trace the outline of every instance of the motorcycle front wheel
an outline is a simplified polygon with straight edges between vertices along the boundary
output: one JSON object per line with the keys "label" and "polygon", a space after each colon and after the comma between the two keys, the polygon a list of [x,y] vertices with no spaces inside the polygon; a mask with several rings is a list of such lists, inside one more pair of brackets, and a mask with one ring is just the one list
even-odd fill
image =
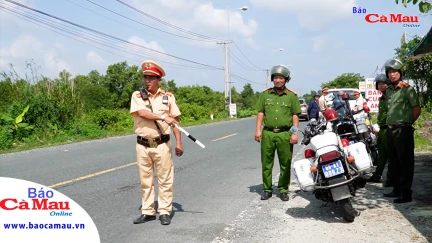
{"label": "motorcycle front wheel", "polygon": [[347,199],[340,200],[338,203],[342,212],[343,218],[344,220],[348,222],[352,222],[354,221],[357,214],[352,205],[348,197]]}

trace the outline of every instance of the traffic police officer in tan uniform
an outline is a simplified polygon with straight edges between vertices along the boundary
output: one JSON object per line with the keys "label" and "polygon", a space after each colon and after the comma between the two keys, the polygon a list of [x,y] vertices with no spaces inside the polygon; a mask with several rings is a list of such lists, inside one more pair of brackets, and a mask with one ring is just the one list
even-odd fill
{"label": "traffic police officer in tan uniform", "polygon": [[[175,97],[172,93],[159,89],[161,78],[165,76],[165,72],[162,67],[152,61],[144,61],[142,64],[143,78],[146,88],[133,93],[131,99],[130,113],[134,116],[134,131],[137,135],[136,151],[142,194],[142,205],[141,209],[142,215],[134,220],[134,224],[144,223],[151,220],[155,220],[156,216],[154,200],[154,188],[153,175],[154,167],[156,167],[159,188],[158,193],[158,208],[159,218],[162,225],[169,225],[171,221],[173,194],[174,169],[173,165],[171,141],[170,138],[171,127],[175,124],[179,125],[178,117],[181,113],[176,103]],[[181,133],[177,128],[173,127],[173,131],[176,141],[175,151],[177,156],[183,155],[183,148],[181,140]]]}
{"label": "traffic police officer in tan uniform", "polygon": [[[255,140],[261,143],[261,153],[263,192],[261,199],[266,200],[272,197],[272,171],[274,163],[275,151],[276,149],[279,158],[280,172],[279,180],[277,188],[280,193],[281,200],[288,201],[289,199],[288,193],[289,189],[291,165],[294,144],[298,143],[298,138],[297,134],[299,122],[298,116],[301,112],[300,103],[296,93],[286,88],[286,84],[291,78],[289,69],[281,64],[271,69],[271,79],[274,83],[274,87],[266,90],[261,94],[257,106],[258,112],[256,122]],[[263,131],[260,130],[264,121],[264,126]]]}
{"label": "traffic police officer in tan uniform", "polygon": [[393,191],[383,195],[387,197],[397,197],[393,203],[404,203],[412,201],[412,187],[414,171],[414,134],[413,123],[417,120],[420,115],[421,111],[418,95],[413,87],[402,81],[405,69],[405,67],[401,61],[397,59],[390,59],[384,64],[385,73],[391,84],[386,91],[388,110],[387,117],[388,133],[387,131],[388,141],[389,161],[394,174]]}

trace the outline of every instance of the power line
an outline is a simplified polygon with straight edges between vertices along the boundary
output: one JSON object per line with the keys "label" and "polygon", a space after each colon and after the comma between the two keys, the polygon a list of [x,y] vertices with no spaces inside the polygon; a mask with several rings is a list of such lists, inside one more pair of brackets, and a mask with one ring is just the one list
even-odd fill
{"label": "power line", "polygon": [[[132,9],[141,14],[158,22],[168,26],[182,32],[205,39],[207,39],[215,41],[223,41],[223,40],[216,38],[211,37],[203,35],[184,29],[171,24],[155,17],[136,8],[120,0],[115,0],[118,2]],[[91,1],[89,0],[88,0],[86,1]]]}
{"label": "power line", "polygon": [[179,57],[149,48],[121,39],[105,33],[86,27],[75,23],[49,14],[29,7],[25,5],[9,0],[4,0],[6,1],[22,7],[47,16],[70,24],[89,31],[108,37],[122,42],[125,43],[139,47],[144,49],[164,55],[178,59],[188,62],[216,69],[223,70],[222,68],[218,68],[210,65],[205,64]]}
{"label": "power line", "polygon": [[[175,36],[191,40],[205,42],[214,42],[216,41],[209,40],[205,40],[192,38],[180,35],[175,34],[170,32],[159,29],[149,25],[143,23],[135,20],[109,9],[101,5],[89,0],[85,0],[105,10],[120,16],[134,22],[152,29],[154,29],[161,32]],[[70,0],[66,0],[68,1]]]}
{"label": "power line", "polygon": [[238,64],[246,69],[250,70],[251,71],[263,71],[261,70],[254,69],[248,66],[237,57],[234,53],[229,50],[229,56],[233,58],[232,60],[236,62]]}
{"label": "power line", "polygon": [[[134,30],[135,32],[137,29],[137,28],[127,24],[104,15],[85,7],[70,0],[64,0],[69,2],[71,2],[70,3],[80,7],[86,10],[98,15],[110,20],[114,21],[123,25],[123,26],[127,26]],[[150,33],[148,33],[148,34],[159,38],[164,40],[179,44],[183,44],[182,43],[169,39]],[[184,37],[185,38],[193,40],[202,41],[203,41],[207,42],[208,41],[195,39],[192,38]],[[144,23],[136,21],[132,19],[130,19],[130,20],[146,26]],[[118,14],[119,15],[127,19],[129,19],[128,17]],[[156,29],[162,32],[165,32],[162,30]],[[140,31],[144,31],[143,29],[139,29]],[[173,35],[178,35],[170,33]],[[152,28],[154,27],[150,27],[148,28]],[[107,11],[112,11],[110,10],[109,10]]]}
{"label": "power line", "polygon": [[[105,49],[99,47],[84,41],[82,39],[92,42],[99,42],[97,43],[108,47],[111,49],[116,49],[122,52],[128,52],[134,55],[143,57],[147,58],[149,56],[139,55],[140,50],[131,50],[129,51],[127,46],[121,48],[112,44],[110,39],[107,39],[107,41],[95,39],[93,36],[89,36],[85,33],[67,26],[61,26],[61,23],[56,24],[56,23],[48,21],[38,16],[32,16],[32,13],[29,14],[24,11],[24,13],[18,11],[22,10],[16,10],[3,7],[5,6],[0,6],[0,8],[4,9],[14,15],[25,20],[52,31],[75,40],[82,43],[87,44],[96,48],[127,59],[132,60],[139,62],[138,60],[132,59]],[[161,60],[161,62],[173,64],[177,66],[189,67],[188,70],[195,69],[210,69],[205,67],[196,67],[180,64],[174,63],[161,58],[162,57],[156,57],[157,60]],[[72,36],[67,35],[42,25],[43,24],[72,35]],[[80,37],[80,39],[74,38],[76,37]]]}
{"label": "power line", "polygon": [[245,59],[249,61],[249,63],[250,63],[258,69],[260,70],[264,70],[261,68],[260,68],[250,61],[246,56],[240,49],[233,40],[233,43],[234,45],[245,58]]}
{"label": "power line", "polygon": [[239,76],[235,74],[231,73],[231,75],[239,79],[241,79],[252,83],[261,85],[265,85],[265,84],[253,81],[250,80]]}
{"label": "power line", "polygon": [[[1,8],[18,17],[25,20],[52,31],[64,36],[68,37],[82,43],[92,46],[96,48],[110,53],[130,60],[138,61],[113,52],[84,41],[82,39],[89,41],[96,42],[101,42],[97,44],[101,44],[111,48],[115,48],[120,49],[107,41],[113,41],[108,38],[104,38],[107,40],[105,41],[98,40],[91,36],[71,27],[67,26],[61,26],[61,23],[50,22],[42,17],[34,15],[32,13],[21,10],[9,8],[2,5],[0,5],[0,9]],[[211,68],[211,70],[224,70],[221,68],[214,67],[207,65],[205,65],[209,67],[194,67],[180,64],[172,63],[178,66],[190,67],[194,69],[207,69]],[[261,83],[255,82],[232,73],[231,75],[239,79],[247,81],[253,83],[262,85]],[[42,25],[47,25],[51,27],[67,33],[74,36],[67,35]],[[137,51],[130,51],[130,53],[139,56],[143,56],[137,54]],[[126,41],[116,38],[113,39],[122,42],[126,42]],[[133,43],[127,43],[132,44],[135,46],[142,47]],[[123,47],[121,50],[123,53],[125,50]],[[100,33],[97,31],[92,31],[89,29],[92,32]],[[170,63],[169,61],[165,61],[163,62]],[[188,61],[190,61],[186,59],[180,59]],[[143,48],[147,49],[153,50],[149,48]],[[79,26],[78,27],[82,28],[84,27]],[[81,39],[74,37],[80,37]],[[186,67],[181,69],[187,69]],[[58,19],[62,21],[62,19]],[[165,53],[161,53],[165,55]]]}

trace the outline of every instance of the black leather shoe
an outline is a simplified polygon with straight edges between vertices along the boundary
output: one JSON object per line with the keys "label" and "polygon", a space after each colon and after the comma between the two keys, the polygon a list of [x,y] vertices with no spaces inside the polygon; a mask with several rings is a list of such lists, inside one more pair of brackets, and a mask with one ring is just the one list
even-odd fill
{"label": "black leather shoe", "polygon": [[393,191],[389,193],[385,193],[384,196],[385,197],[399,197],[400,195],[400,193],[394,190]]}
{"label": "black leather shoe", "polygon": [[371,176],[368,180],[367,178],[367,182],[375,183],[379,183],[381,182],[381,178],[378,176]]}
{"label": "black leather shoe", "polygon": [[405,191],[407,192],[402,192],[399,197],[394,200],[393,202],[396,203],[404,203],[411,202],[412,200],[412,191]]}
{"label": "black leather shoe", "polygon": [[289,201],[289,197],[287,193],[281,193],[280,195],[280,199],[283,201]]}
{"label": "black leather shoe", "polygon": [[262,197],[261,195],[261,200],[267,200],[272,197],[272,192],[263,192]]}
{"label": "black leather shoe", "polygon": [[147,215],[143,214],[132,222],[135,224],[139,224],[154,220],[156,219],[156,216],[154,215]]}
{"label": "black leather shoe", "polygon": [[162,225],[169,225],[171,223],[171,219],[169,215],[168,214],[164,214],[159,216],[159,220],[160,220]]}
{"label": "black leather shoe", "polygon": [[399,197],[393,200],[393,203],[397,203],[395,204],[402,203],[407,203],[412,201],[412,197],[410,196],[401,196],[403,197]]}

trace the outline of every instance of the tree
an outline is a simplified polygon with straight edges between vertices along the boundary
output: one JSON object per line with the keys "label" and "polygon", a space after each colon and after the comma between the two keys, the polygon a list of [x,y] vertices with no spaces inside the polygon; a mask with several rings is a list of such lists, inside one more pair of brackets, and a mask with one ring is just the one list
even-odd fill
{"label": "tree", "polygon": [[316,91],[311,90],[309,94],[304,94],[302,97],[305,99],[307,103],[311,103],[310,102],[318,92]]}
{"label": "tree", "polygon": [[250,83],[247,83],[247,84],[243,86],[243,90],[240,94],[241,98],[241,103],[243,104],[243,108],[245,109],[249,109],[253,107],[256,102],[256,97],[254,94],[253,88],[252,87]]}
{"label": "tree", "polygon": [[342,73],[344,74],[340,75],[333,80],[326,83],[322,83],[321,88],[327,87],[328,88],[358,88],[359,84],[360,81],[364,81],[366,79],[358,73]]}
{"label": "tree", "polygon": [[[418,3],[419,11],[423,13],[427,13],[432,10],[431,0],[424,0],[420,1],[420,2],[417,0],[403,0],[401,1],[404,6],[407,7],[407,4],[411,2],[415,5],[419,2],[419,4]],[[398,4],[399,2],[399,0],[395,0],[395,3]]]}
{"label": "tree", "polygon": [[416,90],[421,96],[421,101],[422,105],[426,105],[430,101],[432,101],[432,91],[430,90],[432,87],[432,55],[425,55],[418,59],[413,59],[406,56],[409,51],[414,48],[421,42],[422,38],[416,35],[413,39],[406,43],[403,43],[400,47],[395,49],[396,54],[406,66],[406,73],[405,78],[413,80]]}

